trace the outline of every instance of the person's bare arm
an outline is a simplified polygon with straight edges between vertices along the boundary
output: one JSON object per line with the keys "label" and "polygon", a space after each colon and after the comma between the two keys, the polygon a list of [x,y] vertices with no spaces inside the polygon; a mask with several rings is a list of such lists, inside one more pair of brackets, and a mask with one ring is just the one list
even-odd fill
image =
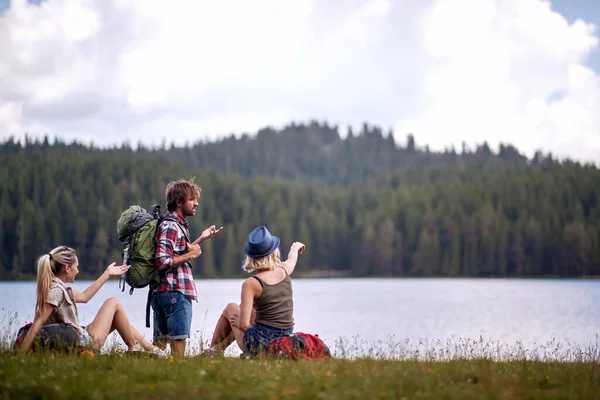
{"label": "person's bare arm", "polygon": [[305,246],[302,242],[294,242],[291,246],[288,256],[285,262],[282,262],[281,265],[287,272],[288,274],[292,274],[295,268],[298,259],[298,255],[303,253]]}
{"label": "person's bare arm", "polygon": [[41,311],[37,313],[34,319],[33,323],[20,346],[20,350],[21,349],[26,352],[29,350],[36,336],[45,322],[53,311],[55,307],[45,302]]}
{"label": "person's bare arm", "polygon": [[219,234],[223,229],[223,227],[219,227],[217,230],[215,225],[213,225],[208,228],[204,230],[200,236],[191,244],[195,245],[199,245],[203,243],[205,241]]}
{"label": "person's bare arm", "polygon": [[237,326],[240,330],[244,331],[251,326],[251,318],[253,309],[253,305],[254,299],[260,295],[262,291],[262,288],[257,280],[252,278],[248,278],[242,285],[241,298],[240,312],[240,316],[238,320]]}
{"label": "person's bare arm", "polygon": [[80,303],[87,303],[98,291],[102,286],[110,277],[123,275],[130,267],[125,265],[116,266],[113,261],[107,268],[98,279],[82,292],[84,293],[72,290],[75,302]]}

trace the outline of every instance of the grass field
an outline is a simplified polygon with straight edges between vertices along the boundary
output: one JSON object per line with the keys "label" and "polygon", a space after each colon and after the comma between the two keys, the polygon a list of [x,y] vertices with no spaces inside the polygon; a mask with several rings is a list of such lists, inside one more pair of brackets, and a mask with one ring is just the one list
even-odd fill
{"label": "grass field", "polygon": [[[12,353],[7,344],[0,352],[0,398],[5,399],[247,399],[544,399],[600,399],[600,370],[598,346],[565,350],[554,343],[531,351],[517,347],[500,349],[485,343],[465,341],[458,345],[445,343],[421,352],[417,349],[405,352],[403,357],[378,349],[378,354],[358,357],[348,356],[354,350],[346,349],[328,361],[249,360],[232,357],[209,358],[201,356],[156,358],[142,354],[126,355],[116,350],[103,354],[86,353],[76,356],[45,353],[30,355]],[[400,346],[390,343],[387,347],[391,351]]]}

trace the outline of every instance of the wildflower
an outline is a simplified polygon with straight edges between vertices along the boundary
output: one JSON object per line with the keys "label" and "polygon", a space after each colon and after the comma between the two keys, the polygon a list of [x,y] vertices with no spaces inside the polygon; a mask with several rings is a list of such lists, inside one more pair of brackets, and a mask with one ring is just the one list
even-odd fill
{"label": "wildflower", "polygon": [[170,357],[169,360],[170,363],[174,363],[174,358],[172,357]]}
{"label": "wildflower", "polygon": [[334,375],[333,374],[331,370],[327,370],[325,373],[325,375],[330,377],[330,376]]}
{"label": "wildflower", "polygon": [[84,350],[84,351],[80,353],[80,356],[88,359],[91,360],[95,359],[95,354],[92,352],[88,350]]}
{"label": "wildflower", "polygon": [[154,390],[156,388],[156,384],[155,383],[148,386],[149,391],[150,390]]}

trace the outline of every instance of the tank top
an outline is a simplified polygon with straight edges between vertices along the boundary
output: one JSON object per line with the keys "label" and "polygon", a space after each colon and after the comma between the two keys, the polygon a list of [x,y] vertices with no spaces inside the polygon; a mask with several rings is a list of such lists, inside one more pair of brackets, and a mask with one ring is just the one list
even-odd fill
{"label": "tank top", "polygon": [[279,329],[286,329],[294,326],[293,313],[293,293],[291,283],[291,279],[288,273],[284,269],[286,276],[283,280],[276,284],[270,285],[265,283],[258,277],[254,276],[252,277],[258,280],[262,287],[262,292],[260,296],[254,300],[254,307],[256,314],[255,323],[259,323],[271,327]]}

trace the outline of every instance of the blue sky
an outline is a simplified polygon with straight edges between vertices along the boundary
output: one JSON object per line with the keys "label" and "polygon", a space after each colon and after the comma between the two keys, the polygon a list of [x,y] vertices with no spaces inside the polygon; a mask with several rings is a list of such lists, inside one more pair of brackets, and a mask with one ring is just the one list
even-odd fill
{"label": "blue sky", "polygon": [[[579,18],[589,23],[593,23],[596,27],[596,36],[600,36],[600,0],[553,0],[551,3],[553,9],[557,11],[561,14],[571,23]],[[596,51],[590,56],[589,65],[594,68],[598,72],[600,72],[600,49],[596,49]]]}

